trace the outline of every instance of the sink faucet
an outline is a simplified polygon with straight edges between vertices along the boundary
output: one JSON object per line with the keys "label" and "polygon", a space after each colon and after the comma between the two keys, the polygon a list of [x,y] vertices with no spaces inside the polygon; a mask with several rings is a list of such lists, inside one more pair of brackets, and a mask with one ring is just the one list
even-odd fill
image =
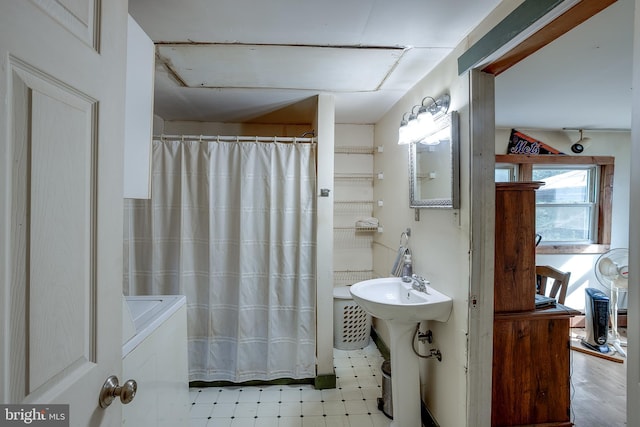
{"label": "sink faucet", "polygon": [[425,279],[425,278],[415,274],[410,275],[412,276],[403,276],[402,279],[403,282],[412,284],[412,288],[417,291],[427,293],[428,295],[427,285],[429,281]]}
{"label": "sink faucet", "polygon": [[420,276],[413,273],[411,255],[406,253],[404,256],[404,262],[402,268],[402,272],[400,276],[403,282],[407,283],[411,283],[413,289],[421,292],[428,293],[426,286],[429,282],[424,278]]}

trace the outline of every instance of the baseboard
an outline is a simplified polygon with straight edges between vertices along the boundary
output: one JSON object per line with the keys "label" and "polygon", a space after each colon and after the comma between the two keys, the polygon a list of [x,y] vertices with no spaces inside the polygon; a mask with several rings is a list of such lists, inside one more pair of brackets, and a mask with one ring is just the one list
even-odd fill
{"label": "baseboard", "polygon": [[315,389],[321,390],[324,389],[332,389],[336,388],[336,374],[327,374],[325,375],[320,375],[316,376],[314,384]]}
{"label": "baseboard", "polygon": [[238,383],[226,381],[189,381],[189,387],[203,388],[208,387],[242,386],[282,385],[303,384],[313,384],[315,389],[327,389],[336,388],[336,374],[330,374],[328,375],[320,375],[314,378],[304,379],[292,379],[286,378],[268,381],[250,381]]}
{"label": "baseboard", "polygon": [[279,379],[268,381],[261,381],[261,380],[241,382],[219,381],[189,381],[189,387],[203,388],[208,387],[242,386],[250,386],[273,385],[309,384],[315,384],[315,378],[301,379],[281,378],[283,379]]}
{"label": "baseboard", "polygon": [[372,325],[370,335],[372,340],[373,340],[381,354],[385,360],[390,360],[390,350],[382,340],[377,333],[377,332],[373,326]]}
{"label": "baseboard", "polygon": [[422,400],[421,403],[421,420],[423,427],[440,427],[439,425],[432,416],[430,412]]}

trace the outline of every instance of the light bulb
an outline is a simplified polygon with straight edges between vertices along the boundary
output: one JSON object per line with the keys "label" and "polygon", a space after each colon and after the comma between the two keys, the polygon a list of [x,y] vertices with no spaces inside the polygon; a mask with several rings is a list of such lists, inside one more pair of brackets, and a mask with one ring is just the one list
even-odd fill
{"label": "light bulb", "polygon": [[407,121],[405,118],[406,112],[402,117],[400,125],[398,132],[398,145],[404,145],[409,144],[409,142],[407,130]]}
{"label": "light bulb", "polygon": [[407,124],[406,124],[399,126],[398,139],[398,145],[405,145],[410,143],[409,136],[408,128]]}
{"label": "light bulb", "polygon": [[424,130],[425,134],[429,133],[434,127],[435,126],[435,122],[432,114],[428,111],[425,111],[418,114],[417,120],[420,125]]}
{"label": "light bulb", "polygon": [[409,119],[408,123],[406,127],[407,129],[408,139],[408,143],[411,143],[416,142],[419,136],[420,131],[420,127],[415,117],[415,116],[412,115]]}

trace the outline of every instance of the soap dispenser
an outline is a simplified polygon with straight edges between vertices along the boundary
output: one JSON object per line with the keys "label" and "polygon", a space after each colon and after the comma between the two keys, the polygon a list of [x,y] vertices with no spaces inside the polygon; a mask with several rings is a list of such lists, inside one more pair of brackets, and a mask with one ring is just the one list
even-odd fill
{"label": "soap dispenser", "polygon": [[402,271],[402,275],[403,281],[409,281],[412,276],[413,273],[412,268],[412,264],[411,255],[409,254],[405,254],[404,257],[403,267]]}

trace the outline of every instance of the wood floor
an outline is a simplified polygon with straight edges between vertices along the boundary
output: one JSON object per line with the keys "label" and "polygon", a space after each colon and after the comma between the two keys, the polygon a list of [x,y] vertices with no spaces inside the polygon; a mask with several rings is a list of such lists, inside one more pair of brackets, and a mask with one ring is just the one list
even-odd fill
{"label": "wood floor", "polygon": [[572,421],[576,427],[617,427],[626,426],[626,371],[627,361],[619,363],[571,350],[571,359],[572,373],[571,377],[572,391],[571,403]]}

